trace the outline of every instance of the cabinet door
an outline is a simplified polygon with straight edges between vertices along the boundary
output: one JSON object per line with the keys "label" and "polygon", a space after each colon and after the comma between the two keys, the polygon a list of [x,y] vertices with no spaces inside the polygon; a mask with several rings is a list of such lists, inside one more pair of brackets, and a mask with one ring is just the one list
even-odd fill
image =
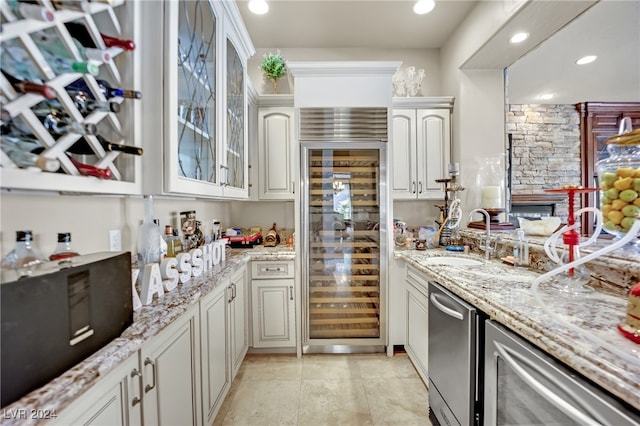
{"label": "cabinet door", "polygon": [[259,174],[259,198],[269,200],[294,200],[293,186],[294,184],[292,171],[295,127],[293,108],[277,107],[261,107],[258,112]]}
{"label": "cabinet door", "polygon": [[435,180],[440,179],[448,176],[448,166],[450,162],[451,148],[450,115],[449,110],[441,109],[422,109],[417,111],[417,163],[418,185],[417,194],[420,199],[440,199],[444,197],[443,185]]}
{"label": "cabinet door", "polygon": [[200,311],[202,360],[202,387],[204,420],[207,425],[212,423],[229,389],[231,378],[230,372],[227,366],[230,362],[227,310],[227,286],[221,286],[202,299]]}
{"label": "cabinet door", "polygon": [[118,425],[140,425],[142,420],[141,413],[141,402],[142,392],[140,376],[138,351],[113,371],[109,373],[79,398],[61,412],[52,420],[52,424],[68,425],[72,424],[113,426]]}
{"label": "cabinet door", "polygon": [[242,58],[232,39],[226,39],[226,105],[225,109],[226,117],[224,160],[223,175],[224,195],[231,197],[248,198],[248,164],[247,157],[248,145],[247,136],[248,128],[247,119],[246,72],[245,68],[246,60]]}
{"label": "cabinet door", "polygon": [[416,111],[412,109],[398,109],[393,111],[393,118],[392,161],[393,167],[392,171],[393,199],[415,199],[417,195],[418,182],[417,181],[416,160],[417,156],[416,145]]}
{"label": "cabinet door", "polygon": [[[164,156],[158,155],[157,140],[152,139],[154,146],[155,164],[146,163],[150,169],[145,177],[149,181],[157,180],[158,165],[164,163],[164,183],[163,192],[213,196],[222,196],[220,147],[221,121],[219,92],[217,84],[221,52],[219,40],[221,32],[222,13],[206,0],[164,2],[164,45],[158,46],[163,55],[155,51],[147,66],[151,68],[160,55],[165,70],[164,97],[157,93],[150,94],[155,102],[164,105]],[[151,1],[145,8],[155,10],[163,4]],[[157,21],[152,21],[152,31],[157,39]],[[149,69],[149,76],[158,74]],[[148,126],[159,126],[156,121]],[[153,42],[151,33],[148,37]]]}
{"label": "cabinet door", "polygon": [[409,273],[406,284],[407,288],[406,296],[407,328],[406,349],[410,358],[423,380],[427,383],[428,379],[428,300],[426,288],[417,283],[415,279]]}
{"label": "cabinet door", "polygon": [[239,271],[231,278],[231,287],[230,310],[231,319],[230,323],[231,327],[231,343],[232,379],[233,380],[245,356],[248,349],[248,335],[247,306],[247,277],[246,268]]}
{"label": "cabinet door", "polygon": [[[102,79],[113,88],[139,89],[139,72],[134,66],[138,61],[140,50],[128,51],[118,48],[106,48],[99,32],[103,32],[121,38],[133,38],[137,35],[133,26],[139,18],[139,5],[135,2],[119,3],[117,8],[105,3],[92,3],[83,11],[67,9],[53,10],[49,4],[52,21],[21,19],[13,13],[9,2],[2,1],[2,30],[0,34],[3,73],[0,78],[2,96],[3,122],[13,135],[3,134],[0,153],[0,179],[2,188],[65,191],[92,193],[135,194],[141,192],[140,157],[113,149],[107,142],[134,146],[140,139],[137,123],[141,109],[140,101],[111,97],[108,104],[111,111],[83,108],[88,103],[75,92],[81,91],[98,101],[108,102],[97,81]],[[83,74],[69,68],[72,62],[86,62],[87,49],[79,49],[72,36],[80,28],[87,31],[102,53],[98,74]],[[41,81],[55,91],[53,99],[46,100],[42,93],[23,94],[15,83],[20,81]],[[74,126],[72,131],[55,131],[45,123],[47,115],[52,122],[60,119]],[[102,178],[91,177],[80,163],[93,168]],[[27,167],[36,157],[40,167]],[[76,27],[67,26],[71,21],[80,25]],[[46,166],[42,166],[42,159],[47,159]],[[38,2],[45,6],[50,2]],[[118,106],[120,113],[113,112]],[[112,58],[104,61],[105,55]]]}
{"label": "cabinet door", "polygon": [[294,288],[294,279],[271,279],[269,280],[252,280],[253,348],[295,347]]}
{"label": "cabinet door", "polygon": [[144,398],[143,410],[145,424],[192,425],[202,424],[200,413],[200,365],[199,322],[197,318],[198,307],[194,306],[181,317],[175,321],[142,348],[141,355],[144,382]]}

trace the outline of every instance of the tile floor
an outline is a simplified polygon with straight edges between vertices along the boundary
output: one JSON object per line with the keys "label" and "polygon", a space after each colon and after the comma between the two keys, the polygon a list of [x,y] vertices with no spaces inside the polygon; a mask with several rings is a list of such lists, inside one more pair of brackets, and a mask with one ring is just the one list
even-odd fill
{"label": "tile floor", "polygon": [[429,426],[427,389],[405,353],[400,353],[391,358],[383,354],[351,355],[304,355],[300,360],[292,355],[247,355],[215,420],[214,426],[231,425],[255,426],[278,425],[332,425],[349,426],[372,425],[412,425]]}

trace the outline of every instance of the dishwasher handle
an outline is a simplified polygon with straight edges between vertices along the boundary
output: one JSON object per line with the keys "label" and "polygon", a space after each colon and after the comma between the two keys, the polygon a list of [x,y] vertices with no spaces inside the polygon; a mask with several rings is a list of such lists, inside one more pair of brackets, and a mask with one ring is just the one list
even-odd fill
{"label": "dishwasher handle", "polygon": [[552,377],[548,376],[548,378],[570,395],[580,408],[576,407],[571,403],[563,399],[532,376],[514,359],[518,354],[509,350],[509,348],[503,345],[498,342],[494,342],[495,348],[498,353],[503,359],[525,383],[533,388],[540,395],[569,417],[580,424],[594,426],[602,424],[590,416],[581,411],[591,412],[587,403],[580,398],[573,392],[563,386]]}
{"label": "dishwasher handle", "polygon": [[442,304],[438,299],[436,294],[431,293],[430,298],[431,303],[439,310],[448,315],[459,320],[464,320],[463,314]]}

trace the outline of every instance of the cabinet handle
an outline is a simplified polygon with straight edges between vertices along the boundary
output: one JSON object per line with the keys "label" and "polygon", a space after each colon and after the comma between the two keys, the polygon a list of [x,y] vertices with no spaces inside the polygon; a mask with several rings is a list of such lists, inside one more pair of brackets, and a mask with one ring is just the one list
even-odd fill
{"label": "cabinet handle", "polygon": [[145,388],[145,393],[146,393],[155,388],[156,384],[156,377],[155,364],[152,360],[147,357],[144,362],[144,366],[151,365],[152,367],[152,372],[153,384],[151,385],[146,385]]}
{"label": "cabinet handle", "polygon": [[414,193],[415,195],[416,191],[416,183],[414,180],[412,183],[412,188],[411,193]]}
{"label": "cabinet handle", "polygon": [[236,286],[235,284],[231,284],[232,294],[232,300],[235,300],[236,296]]}
{"label": "cabinet handle", "polygon": [[419,193],[421,194],[423,192],[422,187],[422,183],[420,180],[419,185]]}
{"label": "cabinet handle", "polygon": [[294,300],[293,293],[293,286],[289,286],[290,298],[290,300]]}
{"label": "cabinet handle", "polygon": [[291,183],[292,193],[295,194],[295,183],[293,180]]}
{"label": "cabinet handle", "polygon": [[[131,377],[133,378],[138,377],[139,385],[139,389],[143,388],[142,387],[142,377],[143,377],[142,373],[135,368],[134,368],[131,373]],[[132,400],[132,407],[142,402],[141,397],[134,397]]]}
{"label": "cabinet handle", "polygon": [[266,267],[262,269],[264,270],[262,271],[269,272],[282,272],[283,270],[283,268],[279,267]]}
{"label": "cabinet handle", "polygon": [[230,295],[228,299],[228,303],[231,303],[233,300],[233,290],[231,285],[229,285],[227,289],[230,291]]}

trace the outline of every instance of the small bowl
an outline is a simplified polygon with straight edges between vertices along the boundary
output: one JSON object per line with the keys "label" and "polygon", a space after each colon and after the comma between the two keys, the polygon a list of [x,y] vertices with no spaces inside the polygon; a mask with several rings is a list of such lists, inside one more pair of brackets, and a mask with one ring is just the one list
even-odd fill
{"label": "small bowl", "polygon": [[518,218],[520,228],[524,230],[525,234],[535,236],[548,236],[558,229],[561,224],[561,219],[557,217],[545,217],[538,220],[530,220],[523,218]]}

